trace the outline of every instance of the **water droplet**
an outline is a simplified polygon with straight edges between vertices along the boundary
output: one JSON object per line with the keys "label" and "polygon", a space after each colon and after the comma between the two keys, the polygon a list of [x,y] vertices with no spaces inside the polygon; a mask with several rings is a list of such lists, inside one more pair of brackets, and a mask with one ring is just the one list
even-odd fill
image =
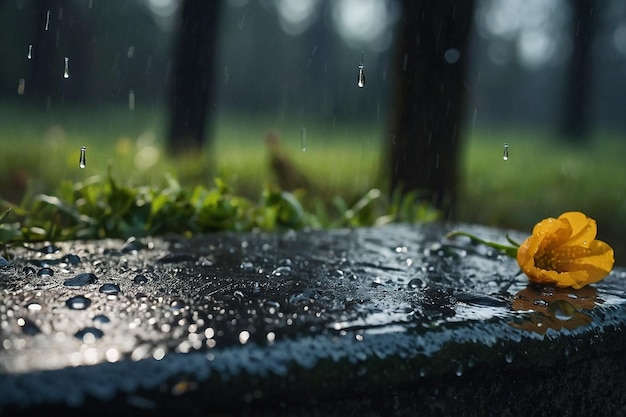
{"label": "water droplet", "polygon": [[94,323],[99,325],[101,324],[105,324],[110,322],[110,320],[107,316],[103,314],[100,314],[93,317],[93,321]]}
{"label": "water droplet", "polygon": [[91,304],[91,300],[89,298],[79,295],[80,296],[75,296],[70,298],[66,302],[67,307],[73,310],[83,310],[87,308]]}
{"label": "water droplet", "polygon": [[462,363],[460,363],[457,368],[455,374],[460,377],[461,376],[463,375],[464,368]]}
{"label": "water droplet", "polygon": [[50,268],[46,267],[42,268],[37,272],[37,274],[38,276],[43,277],[51,277],[54,275],[54,271]]}
{"label": "water droplet", "polygon": [[63,77],[66,79],[70,78],[69,77],[69,57],[64,57],[64,72]]}
{"label": "water droplet", "polygon": [[18,87],[17,91],[18,95],[23,95],[25,91],[25,79],[21,78],[18,82]]}
{"label": "water droplet", "polygon": [[25,266],[22,270],[25,275],[29,275],[37,273],[36,272],[36,271],[33,267],[29,266]]}
{"label": "water droplet", "polygon": [[92,273],[82,273],[78,275],[63,282],[65,286],[76,287],[82,286],[90,284],[97,282],[97,276]]}
{"label": "water droplet", "polygon": [[93,327],[88,327],[78,331],[74,335],[76,338],[81,339],[86,343],[91,343],[100,338],[104,335],[103,331],[97,328]]}
{"label": "water droplet", "polygon": [[42,309],[42,307],[40,303],[32,301],[26,304],[26,308],[31,311],[41,311]]}
{"label": "water droplet", "polygon": [[360,88],[363,88],[365,84],[364,67],[364,62],[363,64],[364,58],[364,52],[362,52],[362,57],[361,61],[358,66],[357,86]]}
{"label": "water droplet", "polygon": [[120,293],[121,291],[119,285],[111,283],[105,283],[99,288],[99,292],[102,293],[109,295],[116,295]]}
{"label": "water droplet", "polygon": [[37,250],[41,253],[46,254],[52,254],[60,251],[60,248],[56,246],[53,244],[49,244]]}
{"label": "water droplet", "polygon": [[239,342],[242,344],[246,344],[250,337],[250,333],[248,331],[244,330],[239,333]]}
{"label": "water droplet", "polygon": [[48,10],[46,14],[45,29],[45,31],[48,31],[49,27],[50,15],[50,10]]}
{"label": "water droplet", "polygon": [[71,265],[77,265],[81,263],[81,260],[79,256],[72,254],[71,254],[64,256],[62,259],[63,262],[68,264]]}
{"label": "water droplet", "polygon": [[9,265],[9,263],[4,257],[0,256],[0,268],[3,268]]}
{"label": "water droplet", "polygon": [[409,281],[407,285],[409,288],[414,289],[423,288],[424,286],[424,284],[422,280],[418,278],[414,278]]}
{"label": "water droplet", "polygon": [[506,143],[504,143],[504,147],[503,160],[507,161],[509,158],[509,153],[508,144]]}
{"label": "water droplet", "polygon": [[83,169],[86,167],[86,148],[85,146],[81,146],[80,151],[79,163],[79,167]]}
{"label": "water droplet", "polygon": [[301,132],[301,148],[303,152],[307,150],[307,142],[306,127],[302,127]]}
{"label": "water droplet", "polygon": [[17,320],[17,324],[22,328],[22,332],[25,334],[29,335],[33,335],[41,332],[39,328],[35,323],[28,319],[20,318]]}
{"label": "water droplet", "polygon": [[139,274],[134,277],[133,282],[140,285],[145,284],[148,280],[146,276],[142,274]]}
{"label": "water droplet", "polygon": [[33,45],[31,43],[28,48],[28,53],[27,57],[30,61],[32,58],[32,49]]}
{"label": "water droplet", "polygon": [[134,110],[135,106],[135,93],[133,89],[130,89],[129,91],[128,98],[128,102],[129,110]]}
{"label": "water droplet", "polygon": [[178,312],[184,308],[185,307],[185,303],[183,301],[179,300],[175,300],[171,302],[170,307],[173,312]]}
{"label": "water droplet", "polygon": [[542,306],[546,306],[550,304],[546,301],[542,299],[535,299],[534,301],[533,299],[533,304],[535,305]]}
{"label": "water droplet", "polygon": [[447,49],[444,53],[444,58],[447,63],[452,64],[458,62],[460,58],[461,54],[458,48],[451,48]]}
{"label": "water droplet", "polygon": [[287,276],[291,275],[293,272],[290,266],[279,266],[271,272],[271,275],[278,277],[286,275]]}
{"label": "water droplet", "polygon": [[513,362],[513,353],[511,352],[507,352],[505,355],[505,361],[510,364],[511,363]]}

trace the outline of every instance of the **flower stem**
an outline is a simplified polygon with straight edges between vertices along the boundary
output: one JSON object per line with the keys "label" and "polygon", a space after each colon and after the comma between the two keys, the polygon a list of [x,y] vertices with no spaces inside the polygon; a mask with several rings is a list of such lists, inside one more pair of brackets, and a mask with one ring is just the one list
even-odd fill
{"label": "flower stem", "polygon": [[506,236],[507,240],[512,246],[501,244],[494,242],[486,241],[475,236],[469,233],[461,231],[452,231],[446,235],[446,238],[452,238],[458,236],[464,236],[470,238],[474,242],[482,244],[490,247],[495,249],[512,258],[516,258],[519,244],[511,239],[507,234]]}

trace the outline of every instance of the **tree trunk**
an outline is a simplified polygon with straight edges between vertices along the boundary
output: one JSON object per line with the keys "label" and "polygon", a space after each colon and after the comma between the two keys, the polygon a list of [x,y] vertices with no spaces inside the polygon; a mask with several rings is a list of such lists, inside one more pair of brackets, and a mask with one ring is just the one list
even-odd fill
{"label": "tree trunk", "polygon": [[179,35],[171,89],[170,104],[170,124],[168,140],[168,145],[171,152],[180,153],[197,151],[202,147],[210,118],[209,105],[214,98],[213,71],[217,50],[217,43],[219,14],[222,2],[218,0],[205,1],[191,0],[184,0],[180,20]]}
{"label": "tree trunk", "polygon": [[411,191],[419,192],[448,218],[452,218],[457,189],[458,155],[462,117],[465,112],[465,95],[464,78],[469,30],[473,19],[473,1],[437,0],[404,0],[402,17],[396,44],[394,98],[391,114],[390,149],[391,191],[405,194]]}
{"label": "tree trunk", "polygon": [[597,10],[595,0],[571,0],[570,4],[572,9],[572,20],[571,33],[573,48],[569,64],[566,68],[564,104],[561,132],[564,137],[576,142],[582,142],[588,137],[589,131],[588,102],[592,77],[593,60],[591,56]]}

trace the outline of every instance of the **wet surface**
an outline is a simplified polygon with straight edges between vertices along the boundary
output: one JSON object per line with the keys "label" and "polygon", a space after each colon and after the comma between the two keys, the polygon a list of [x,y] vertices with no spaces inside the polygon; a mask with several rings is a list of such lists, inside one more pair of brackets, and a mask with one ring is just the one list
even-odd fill
{"label": "wet surface", "polygon": [[[381,228],[268,234],[217,234],[189,240],[180,238],[58,243],[9,250],[14,257],[0,264],[0,410],[56,405],[78,407],[93,401],[119,401],[128,407],[149,410],[161,407],[160,400],[194,392],[207,392],[209,404],[226,409],[234,401],[248,403],[296,394],[322,398],[335,390],[365,390],[381,385],[417,383],[425,378],[458,377],[487,369],[520,368],[568,363],[593,356],[624,351],[622,328],[626,317],[626,271],[617,267],[605,281],[578,291],[529,286],[514,261],[461,238],[450,241],[443,238],[452,226],[433,224],[422,226],[393,225]],[[457,227],[486,239],[505,242],[502,230],[465,225]],[[511,238],[522,241],[525,236],[511,232]]]}

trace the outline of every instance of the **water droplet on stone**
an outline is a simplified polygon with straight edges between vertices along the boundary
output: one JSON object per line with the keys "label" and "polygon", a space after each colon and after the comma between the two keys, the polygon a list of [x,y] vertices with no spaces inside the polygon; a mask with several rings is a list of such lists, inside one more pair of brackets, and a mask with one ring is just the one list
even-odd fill
{"label": "water droplet on stone", "polygon": [[54,271],[51,268],[47,267],[43,267],[45,268],[41,268],[37,273],[38,276],[43,277],[51,277],[54,275]]}
{"label": "water droplet on stone", "polygon": [[97,324],[105,324],[110,322],[110,320],[106,315],[102,314],[99,314],[93,317],[93,322]]}
{"label": "water droplet on stone", "polygon": [[70,265],[77,265],[81,263],[81,260],[79,256],[72,254],[68,254],[70,255],[66,255],[62,258],[62,262],[66,263]]}
{"label": "water droplet on stone", "polygon": [[133,278],[133,282],[140,285],[145,284],[148,280],[146,276],[142,274],[138,274]]}
{"label": "water droplet on stone", "polygon": [[29,335],[33,335],[41,332],[39,328],[35,323],[28,319],[20,318],[19,318],[17,322],[18,324],[21,328],[23,333]]}
{"label": "water droplet on stone", "polygon": [[74,334],[75,337],[82,340],[86,343],[91,343],[97,339],[100,339],[104,335],[103,331],[97,328],[93,327],[87,327],[80,330]]}
{"label": "water droplet on stone", "polygon": [[75,296],[70,298],[66,302],[67,307],[68,307],[73,310],[83,310],[87,308],[91,304],[91,300],[88,298],[81,295],[77,296]]}
{"label": "water droplet on stone", "polygon": [[112,283],[105,283],[99,288],[99,292],[102,293],[109,295],[116,295],[120,293],[121,291],[119,285]]}
{"label": "water droplet on stone", "polygon": [[78,287],[90,284],[97,283],[97,276],[92,273],[82,273],[78,275],[63,282],[65,286],[74,287]]}
{"label": "water droplet on stone", "polygon": [[83,169],[86,167],[86,148],[85,146],[81,146],[80,150],[79,165],[80,168]]}
{"label": "water droplet on stone", "polygon": [[36,272],[36,271],[33,267],[29,266],[25,266],[22,270],[25,275],[29,275],[37,273]]}
{"label": "water droplet on stone", "polygon": [[8,267],[9,263],[4,257],[0,256],[0,268]]}
{"label": "water droplet on stone", "polygon": [[424,286],[424,284],[422,280],[418,278],[414,278],[409,281],[407,285],[409,288],[414,289],[423,288]]}

